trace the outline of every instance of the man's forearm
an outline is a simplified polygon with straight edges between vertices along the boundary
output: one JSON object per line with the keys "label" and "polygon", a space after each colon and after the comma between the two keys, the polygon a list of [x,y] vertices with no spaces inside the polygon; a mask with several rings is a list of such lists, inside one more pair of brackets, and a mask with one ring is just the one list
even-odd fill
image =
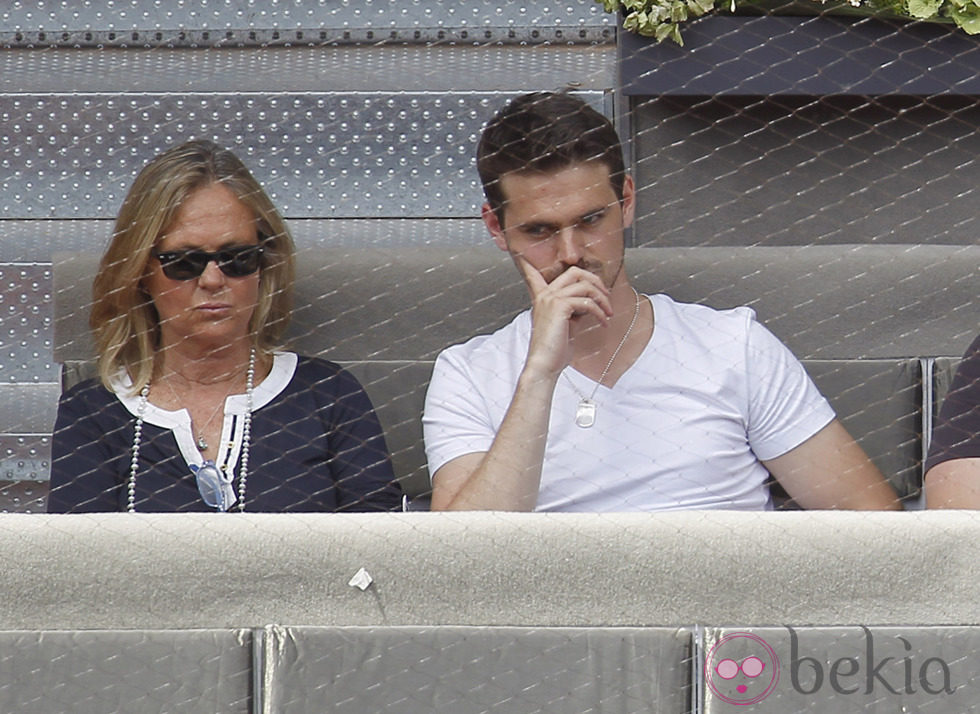
{"label": "man's forearm", "polygon": [[837,419],[833,419],[829,424],[806,441],[786,454],[763,463],[799,505],[808,509],[902,510],[901,503],[893,488]]}
{"label": "man's forearm", "polygon": [[452,510],[499,510],[532,511],[537,502],[553,397],[558,375],[539,375],[525,369],[518,381],[514,397],[491,446],[455,495],[443,508]]}

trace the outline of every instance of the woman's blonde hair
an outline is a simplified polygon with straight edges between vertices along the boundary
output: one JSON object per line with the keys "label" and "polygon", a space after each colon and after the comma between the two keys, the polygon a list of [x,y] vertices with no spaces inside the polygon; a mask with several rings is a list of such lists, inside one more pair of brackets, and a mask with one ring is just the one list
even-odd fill
{"label": "woman's blonde hair", "polygon": [[93,306],[90,319],[98,357],[100,379],[108,387],[112,378],[122,369],[131,377],[134,394],[150,381],[160,338],[159,318],[153,302],[141,285],[147,275],[154,246],[173,222],[179,208],[195,190],[219,183],[229,189],[253,212],[260,241],[264,248],[257,306],[249,325],[254,347],[264,354],[278,346],[290,316],[294,270],[294,244],[283,219],[261,186],[235,154],[209,141],[195,140],[167,150],[150,161],[137,176],[124,201],[116,221],[113,237],[102,259],[93,286]]}

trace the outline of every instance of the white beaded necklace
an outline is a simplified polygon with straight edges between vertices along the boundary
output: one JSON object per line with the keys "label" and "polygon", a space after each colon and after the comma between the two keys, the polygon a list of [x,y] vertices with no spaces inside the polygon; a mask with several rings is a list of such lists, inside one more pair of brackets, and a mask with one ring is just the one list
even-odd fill
{"label": "white beaded necklace", "polygon": [[635,300],[634,314],[625,334],[606,365],[588,398],[578,390],[566,372],[562,371],[572,388],[580,398],[576,411],[575,421],[576,425],[582,428],[588,428],[593,426],[595,422],[597,407],[594,397],[618,355],[624,346],[636,323],[640,308],[640,294],[633,288]]}
{"label": "white beaded necklace", "polygon": [[[256,352],[253,347],[250,352],[246,384],[246,407],[243,424],[241,460],[239,475],[237,506],[239,511],[244,511],[250,448],[251,418],[253,399]],[[138,404],[128,484],[127,501],[127,512],[135,513],[135,499],[136,481],[144,418],[151,384],[147,383],[141,390]],[[218,469],[212,461],[206,461],[202,468]]]}

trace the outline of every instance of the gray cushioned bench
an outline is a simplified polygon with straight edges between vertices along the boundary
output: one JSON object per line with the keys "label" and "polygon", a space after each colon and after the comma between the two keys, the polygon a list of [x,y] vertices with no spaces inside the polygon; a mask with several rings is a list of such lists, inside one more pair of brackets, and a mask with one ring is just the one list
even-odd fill
{"label": "gray cushioned bench", "polygon": [[0,711],[46,714],[104,714],[108,712],[213,712],[217,714],[248,714],[251,710],[253,667],[252,631],[248,629],[66,630],[2,631],[0,635]]}
{"label": "gray cushioned bench", "polygon": [[[0,537],[9,565],[0,630],[34,631],[8,634],[10,676],[88,631],[84,648],[60,659],[50,678],[0,689],[0,703],[38,702],[46,711],[98,711],[90,702],[136,701],[144,711],[180,711],[173,701],[225,697],[214,711],[324,712],[469,710],[650,712],[731,711],[731,705],[700,679],[709,656],[725,637],[740,633],[768,642],[782,662],[782,679],[757,711],[849,710],[856,698],[829,687],[829,663],[844,659],[838,674],[891,657],[901,665],[913,645],[915,674],[931,657],[930,686],[938,686],[936,657],[948,662],[955,694],[933,695],[922,689],[896,697],[881,686],[871,694],[883,712],[899,706],[964,711],[980,703],[977,650],[980,616],[976,594],[980,521],[974,513],[767,513],[690,512],[667,514],[525,514],[175,515],[7,516]],[[924,432],[938,391],[977,329],[973,306],[980,248],[840,246],[799,248],[633,249],[626,261],[639,289],[724,307],[747,303],[799,355],[852,432],[904,493],[913,494],[919,485]],[[419,417],[432,361],[444,346],[499,327],[526,304],[526,292],[508,258],[497,251],[386,250],[303,252],[291,342],[297,350],[343,362],[363,379],[385,428],[397,472],[411,496],[423,499],[428,486]],[[56,353],[69,383],[91,368],[86,306],[96,255],[60,256],[55,266]],[[793,687],[793,637],[806,655],[827,663],[819,692],[802,693]],[[204,664],[176,696],[161,683],[199,659]],[[364,592],[348,583],[362,566],[374,580]],[[112,669],[96,668],[106,650],[125,652]],[[891,668],[881,675],[901,688],[902,671]],[[867,664],[867,637],[873,637],[879,654]],[[816,682],[805,669],[799,684],[807,692]],[[849,689],[863,677],[837,678]],[[244,668],[253,679],[247,700]],[[157,690],[168,700],[154,707]]]}
{"label": "gray cushioned bench", "polygon": [[[628,250],[627,267],[639,289],[722,308],[745,304],[753,306],[760,317],[801,359],[850,430],[904,496],[915,496],[920,485],[924,426],[929,426],[933,400],[933,364],[941,357],[940,378],[944,380],[978,329],[974,303],[980,248],[951,246],[811,246],[740,248],[641,248]],[[293,349],[344,363],[361,379],[372,398],[386,432],[397,474],[411,497],[424,501],[429,485],[421,436],[420,414],[433,359],[443,347],[499,327],[527,305],[527,293],[508,256],[492,248],[453,253],[442,249],[410,248],[368,250],[302,250],[299,261],[295,311],[290,334]],[[90,253],[55,256],[55,359],[66,365],[66,382],[77,380],[92,352],[86,323],[89,288],[98,257]]]}
{"label": "gray cushioned bench", "polygon": [[[977,331],[974,301],[980,248],[952,246],[811,246],[768,248],[639,248],[627,250],[627,266],[639,289],[720,307],[751,304],[768,327],[802,359],[823,392],[831,400],[844,422],[905,497],[916,494],[920,483],[924,428],[931,417],[934,358],[942,358],[941,382]],[[411,497],[423,499],[429,488],[419,417],[433,360],[442,348],[501,326],[528,303],[526,291],[507,255],[491,248],[452,253],[442,249],[304,250],[300,257],[290,344],[298,351],[340,361],[363,381],[381,417],[398,475]],[[55,258],[55,359],[66,365],[66,381],[74,381],[92,354],[86,319],[90,285],[97,258],[93,254],[64,254]]]}
{"label": "gray cushioned bench", "polygon": [[[693,511],[651,514],[151,514],[7,515],[0,519],[0,550],[6,554],[0,615],[0,707],[3,711],[86,714],[116,711],[306,713],[542,712],[687,713],[695,696],[706,713],[735,711],[714,692],[696,682],[716,644],[736,632],[766,641],[782,664],[778,687],[752,711],[973,711],[980,703],[980,603],[976,597],[980,524],[976,512],[857,513],[853,512],[748,513]],[[953,693],[932,694],[919,684],[923,666],[933,692],[942,685],[938,657],[948,664]],[[349,584],[362,567],[373,580],[364,590]],[[905,660],[911,662],[913,693],[905,692]],[[813,667],[803,656],[822,664],[822,687],[817,686]],[[876,670],[894,691],[866,673]]]}

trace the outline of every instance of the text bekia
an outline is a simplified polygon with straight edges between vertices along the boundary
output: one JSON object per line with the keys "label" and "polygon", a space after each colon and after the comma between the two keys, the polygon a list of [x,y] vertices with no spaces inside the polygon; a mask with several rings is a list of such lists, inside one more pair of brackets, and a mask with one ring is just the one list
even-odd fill
{"label": "text bekia", "polygon": [[876,659],[874,636],[867,627],[862,626],[865,640],[864,657],[844,657],[825,663],[811,656],[800,655],[799,638],[792,627],[787,627],[791,640],[791,660],[790,671],[793,689],[802,694],[813,694],[819,691],[826,681],[835,692],[846,695],[859,693],[872,694],[882,688],[893,694],[914,694],[920,691],[931,695],[952,694],[957,690],[952,684],[949,665],[940,657],[931,656],[920,661],[913,652],[912,643],[903,636],[895,636],[896,640],[902,643],[906,654],[900,658],[889,656]]}

